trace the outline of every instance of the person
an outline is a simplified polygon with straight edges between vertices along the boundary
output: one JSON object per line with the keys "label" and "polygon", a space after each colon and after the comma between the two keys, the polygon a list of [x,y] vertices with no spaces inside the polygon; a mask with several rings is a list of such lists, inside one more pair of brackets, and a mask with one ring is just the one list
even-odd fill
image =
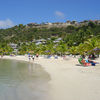
{"label": "person", "polygon": [[32,58],[34,62],[34,60],[35,56],[33,54]]}
{"label": "person", "polygon": [[31,56],[29,55],[28,54],[29,62],[31,60]]}
{"label": "person", "polygon": [[87,58],[94,60],[96,58],[94,53],[88,56],[90,57]]}
{"label": "person", "polygon": [[85,57],[84,53],[82,56],[83,60]]}
{"label": "person", "polygon": [[92,66],[96,66],[94,65],[98,63],[91,60],[87,60],[86,62],[91,63]]}
{"label": "person", "polygon": [[91,66],[91,63],[90,62],[86,62],[86,60],[82,59],[81,63],[82,62],[85,66]]}
{"label": "person", "polygon": [[80,64],[82,64],[86,66],[95,66],[95,65],[100,63],[93,61],[89,59],[85,59],[85,61],[81,56],[78,60]]}
{"label": "person", "polygon": [[58,57],[59,56],[55,55],[55,59],[58,59]]}
{"label": "person", "polygon": [[97,64],[97,62],[95,62],[89,59],[86,59],[85,62],[87,63],[91,63],[92,66],[96,66],[94,65]]}
{"label": "person", "polygon": [[37,53],[36,55],[37,59],[39,56]]}
{"label": "person", "polygon": [[78,60],[80,64],[84,65],[85,66],[91,66],[91,63],[86,62],[86,60],[84,60],[81,56]]}

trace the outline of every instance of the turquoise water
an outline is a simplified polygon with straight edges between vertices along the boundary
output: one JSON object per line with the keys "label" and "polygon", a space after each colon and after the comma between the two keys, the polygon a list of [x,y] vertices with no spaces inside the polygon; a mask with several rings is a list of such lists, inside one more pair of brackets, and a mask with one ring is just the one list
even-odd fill
{"label": "turquoise water", "polygon": [[2,60],[1,58],[0,63],[0,100],[48,100],[49,98],[49,87],[48,82],[50,79],[50,78],[47,72],[45,72],[43,68],[40,66],[36,64],[29,63],[16,61],[14,60]]}

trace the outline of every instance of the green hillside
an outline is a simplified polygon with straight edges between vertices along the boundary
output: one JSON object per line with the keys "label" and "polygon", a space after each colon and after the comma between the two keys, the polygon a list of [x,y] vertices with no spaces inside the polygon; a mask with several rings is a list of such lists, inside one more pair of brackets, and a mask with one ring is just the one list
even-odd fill
{"label": "green hillside", "polygon": [[[2,48],[6,46],[7,48],[7,44],[12,43],[14,43],[19,44],[24,43],[25,48],[28,48],[28,50],[24,49],[22,51],[21,48],[23,48],[23,45],[20,45],[20,50],[18,47],[19,51],[23,52],[25,50],[25,53],[29,51],[29,50],[33,50],[35,46],[31,47],[32,45],[31,43],[29,48],[25,43],[29,43],[30,42],[32,43],[33,40],[44,39],[46,40],[45,46],[49,46],[47,47],[50,49],[46,49],[48,48],[46,47],[44,51],[51,49],[52,48],[49,48],[51,43],[51,47],[56,45],[57,46],[58,44],[60,48],[61,45],[62,51],[60,52],[64,52],[63,53],[67,51],[73,53],[73,54],[80,53],[75,51],[76,49],[74,48],[78,47],[83,50],[82,48],[86,47],[86,42],[87,41],[91,43],[94,41],[95,42],[97,42],[97,45],[93,44],[92,43],[93,47],[87,47],[89,49],[85,49],[85,51],[87,51],[92,49],[96,47],[100,47],[100,24],[97,24],[91,21],[86,25],[74,26],[73,25],[66,27],[62,27],[58,28],[60,27],[44,28],[38,28],[26,27],[26,25],[19,24],[18,26],[15,26],[11,28],[5,29],[0,29],[0,47]],[[62,40],[55,44],[54,41],[55,40],[59,38],[63,39]],[[70,51],[68,51],[68,49],[64,51],[64,45],[68,46],[65,48],[70,48]],[[5,50],[1,50],[2,53]],[[36,50],[37,53],[40,50]],[[56,51],[55,49],[55,52],[53,51],[54,54]],[[59,51],[61,49],[58,49],[58,50]],[[50,38],[50,40],[47,39]],[[43,46],[45,45],[41,45]],[[45,47],[41,47],[43,48]],[[84,51],[82,52],[83,53]]]}

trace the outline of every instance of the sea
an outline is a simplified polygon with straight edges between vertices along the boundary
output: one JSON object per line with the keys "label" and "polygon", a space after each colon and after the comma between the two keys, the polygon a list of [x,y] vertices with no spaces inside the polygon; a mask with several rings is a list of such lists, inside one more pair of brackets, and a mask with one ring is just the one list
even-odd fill
{"label": "sea", "polygon": [[50,84],[49,86],[50,77],[49,75],[40,65],[28,62],[21,61],[11,60],[0,59],[0,100],[50,100],[50,92],[49,94]]}

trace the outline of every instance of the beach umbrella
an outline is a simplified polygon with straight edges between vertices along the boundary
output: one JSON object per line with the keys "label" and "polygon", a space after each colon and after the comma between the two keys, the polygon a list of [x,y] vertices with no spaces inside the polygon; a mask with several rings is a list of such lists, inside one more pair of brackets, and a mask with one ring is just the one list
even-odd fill
{"label": "beach umbrella", "polygon": [[92,50],[94,51],[100,51],[100,48],[96,48],[94,49]]}
{"label": "beach umbrella", "polygon": [[50,52],[50,50],[44,52],[46,52],[46,53]]}
{"label": "beach umbrella", "polygon": [[96,52],[100,52],[100,48],[95,48],[91,51]]}
{"label": "beach umbrella", "polygon": [[100,52],[100,48],[95,48],[89,51],[87,52]]}

